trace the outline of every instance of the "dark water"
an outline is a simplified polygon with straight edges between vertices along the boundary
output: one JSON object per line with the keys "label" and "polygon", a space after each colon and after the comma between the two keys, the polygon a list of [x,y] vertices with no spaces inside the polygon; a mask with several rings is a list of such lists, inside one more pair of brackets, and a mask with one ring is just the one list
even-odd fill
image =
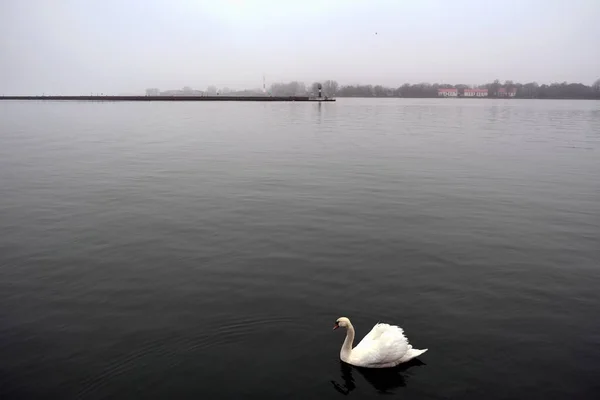
{"label": "dark water", "polygon": [[[0,399],[63,398],[279,398],[374,397],[390,393],[406,399],[549,399],[598,399],[600,368],[600,102],[457,100],[342,100],[332,104],[200,103],[192,104],[0,102]],[[338,356],[344,333],[330,331],[336,317],[350,316],[360,338],[379,320],[401,325],[415,347],[431,349],[417,362],[392,371],[364,371],[340,365]]]}

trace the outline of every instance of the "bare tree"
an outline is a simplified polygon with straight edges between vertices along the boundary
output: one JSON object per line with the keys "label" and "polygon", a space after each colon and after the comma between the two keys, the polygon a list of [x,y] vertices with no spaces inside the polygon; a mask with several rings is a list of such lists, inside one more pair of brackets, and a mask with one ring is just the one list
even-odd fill
{"label": "bare tree", "polygon": [[333,80],[326,80],[323,84],[323,91],[326,96],[334,96],[336,95],[339,88],[339,85],[337,81]]}

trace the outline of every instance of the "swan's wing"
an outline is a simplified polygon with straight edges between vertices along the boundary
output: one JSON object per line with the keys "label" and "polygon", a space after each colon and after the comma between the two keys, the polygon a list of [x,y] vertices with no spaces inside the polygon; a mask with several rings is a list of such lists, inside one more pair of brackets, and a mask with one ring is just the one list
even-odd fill
{"label": "swan's wing", "polygon": [[373,328],[352,351],[353,355],[360,358],[363,363],[371,365],[386,364],[392,363],[399,360],[412,348],[404,334],[402,328],[393,325],[378,323]]}
{"label": "swan's wing", "polygon": [[374,326],[371,330],[356,347],[360,346],[363,343],[367,343],[370,341],[377,340],[387,329],[391,327],[389,324],[382,323],[378,323],[374,325]]}

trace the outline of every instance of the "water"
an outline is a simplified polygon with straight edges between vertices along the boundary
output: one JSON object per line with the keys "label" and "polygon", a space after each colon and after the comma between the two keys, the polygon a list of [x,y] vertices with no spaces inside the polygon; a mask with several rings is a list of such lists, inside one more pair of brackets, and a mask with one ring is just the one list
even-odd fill
{"label": "water", "polygon": [[[348,395],[363,399],[392,393],[406,399],[597,398],[600,387],[600,102],[578,101],[341,99],[336,103],[106,103],[0,102],[0,397],[8,399],[55,398],[321,398]],[[414,347],[431,349],[417,362],[392,371],[365,371],[340,365],[339,352],[344,333],[330,330],[337,316],[350,316],[360,338],[379,320],[402,325]]]}

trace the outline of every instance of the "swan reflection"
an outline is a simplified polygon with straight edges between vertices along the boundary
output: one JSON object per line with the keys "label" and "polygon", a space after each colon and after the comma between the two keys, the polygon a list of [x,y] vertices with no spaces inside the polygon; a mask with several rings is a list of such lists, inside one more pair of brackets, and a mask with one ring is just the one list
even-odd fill
{"label": "swan reflection", "polygon": [[396,389],[406,386],[406,379],[409,375],[408,370],[414,367],[425,365],[421,360],[415,359],[407,363],[391,368],[374,369],[357,367],[352,366],[340,361],[341,379],[342,383],[332,380],[333,387],[339,392],[345,395],[350,394],[357,386],[355,379],[356,372],[363,377],[365,381],[369,383],[376,390],[381,393],[393,393]]}

